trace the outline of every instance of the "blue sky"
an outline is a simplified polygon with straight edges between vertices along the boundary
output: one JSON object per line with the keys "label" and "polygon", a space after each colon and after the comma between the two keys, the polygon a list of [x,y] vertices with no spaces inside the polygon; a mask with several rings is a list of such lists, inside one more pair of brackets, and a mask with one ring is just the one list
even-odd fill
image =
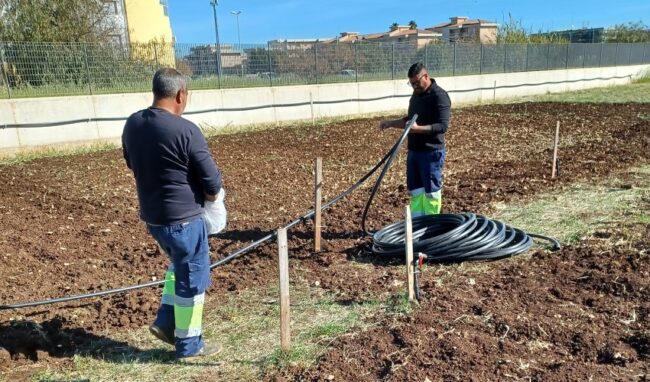
{"label": "blue sky", "polygon": [[[532,32],[587,27],[607,27],[615,24],[640,21],[650,25],[650,0],[593,0],[589,1],[555,0],[519,1],[505,0],[449,0],[445,1],[421,0],[396,1],[384,0],[329,0],[325,1],[293,0],[219,0],[218,11],[220,42],[237,42],[236,18],[230,11],[242,10],[239,18],[242,43],[263,43],[269,40],[289,38],[331,38],[344,31],[352,31],[364,34],[385,31],[394,22],[405,24],[414,19],[420,27],[427,27],[446,21],[452,16],[465,16],[490,20],[500,23],[507,19],[510,14]],[[213,13],[209,0],[168,0],[172,28],[177,42],[185,43],[190,42],[200,43],[213,42],[215,38]]]}

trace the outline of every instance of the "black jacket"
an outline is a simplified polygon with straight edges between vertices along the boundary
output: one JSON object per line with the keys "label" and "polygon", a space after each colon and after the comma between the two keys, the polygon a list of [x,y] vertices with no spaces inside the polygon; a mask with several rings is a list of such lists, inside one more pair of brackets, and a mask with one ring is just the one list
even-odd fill
{"label": "black jacket", "polygon": [[424,151],[440,149],[444,149],[445,145],[444,135],[448,129],[451,112],[451,102],[447,92],[436,84],[435,80],[432,79],[432,84],[425,92],[419,95],[413,94],[410,99],[408,113],[408,120],[415,114],[418,114],[417,125],[432,125],[432,132],[430,135],[424,134],[410,134],[408,138],[408,149],[415,151]]}

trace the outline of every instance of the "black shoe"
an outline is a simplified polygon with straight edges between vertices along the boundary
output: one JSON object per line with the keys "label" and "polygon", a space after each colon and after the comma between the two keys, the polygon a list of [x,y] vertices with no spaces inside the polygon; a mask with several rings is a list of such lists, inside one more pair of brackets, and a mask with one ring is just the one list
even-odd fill
{"label": "black shoe", "polygon": [[179,361],[188,362],[196,362],[203,358],[213,356],[221,352],[223,347],[217,343],[213,343],[209,344],[204,342],[204,345],[198,352],[191,356],[178,358]]}
{"label": "black shoe", "polygon": [[167,333],[162,329],[153,323],[149,328],[150,333],[160,340],[164,342],[173,346],[175,345],[175,342],[173,332],[171,333]]}

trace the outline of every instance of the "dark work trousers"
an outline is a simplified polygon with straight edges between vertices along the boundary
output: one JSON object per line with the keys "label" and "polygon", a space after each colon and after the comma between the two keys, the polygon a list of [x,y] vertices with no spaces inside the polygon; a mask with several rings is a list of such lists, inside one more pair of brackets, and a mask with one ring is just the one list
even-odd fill
{"label": "dark work trousers", "polygon": [[410,195],[410,199],[411,215],[414,217],[435,214],[439,214],[441,210],[442,200],[441,190],[443,179],[443,171],[446,154],[444,149],[439,150],[423,151],[409,151],[407,157],[407,185]]}
{"label": "dark work trousers", "polygon": [[175,333],[176,358],[181,358],[191,356],[197,353],[204,345],[202,337],[202,321],[205,292],[210,284],[210,265],[208,240],[204,220],[200,217],[191,221],[180,224],[161,226],[147,225],[150,232],[171,260],[166,276],[161,305],[158,311],[154,324],[167,333]]}

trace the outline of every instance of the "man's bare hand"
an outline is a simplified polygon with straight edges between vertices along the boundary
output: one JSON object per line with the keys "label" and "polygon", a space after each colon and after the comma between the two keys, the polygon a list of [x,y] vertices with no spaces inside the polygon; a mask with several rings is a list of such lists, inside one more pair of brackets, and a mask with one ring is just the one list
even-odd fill
{"label": "man's bare hand", "polygon": [[216,201],[217,195],[212,195],[204,192],[205,201],[206,200],[212,202]]}

